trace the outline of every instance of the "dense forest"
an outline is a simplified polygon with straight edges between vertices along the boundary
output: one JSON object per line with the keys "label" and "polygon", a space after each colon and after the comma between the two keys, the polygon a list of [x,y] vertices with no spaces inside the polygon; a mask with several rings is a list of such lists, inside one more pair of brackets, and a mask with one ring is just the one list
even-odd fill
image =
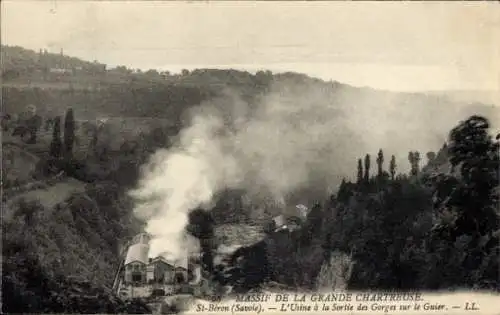
{"label": "dense forest", "polygon": [[[295,73],[274,74],[264,70],[255,74],[233,70],[194,70],[175,75],[166,73],[133,71],[124,67],[111,69],[69,57],[2,46],[2,55],[8,62],[2,74],[6,84],[2,86],[4,114],[22,114],[28,104],[34,104],[47,124],[25,127],[44,131],[45,135],[25,141],[12,136],[17,127],[2,122],[4,149],[7,138],[18,150],[35,156],[34,162],[19,164],[2,162],[3,174],[13,175],[2,182],[3,215],[2,230],[2,288],[4,312],[140,313],[149,311],[142,301],[122,302],[110,289],[124,243],[145,227],[133,214],[133,201],[127,192],[139,180],[142,167],[157,149],[170,147],[175,143],[189,109],[230,91],[249,108],[256,108],[262,97],[279,87],[279,95],[288,95],[286,106],[299,112],[292,112],[294,119],[311,121],[304,112],[307,104],[315,108],[334,107],[333,115],[321,118],[332,126],[350,116],[361,121],[367,117],[355,114],[368,107],[370,116],[385,114],[375,104],[385,105],[388,99],[406,109],[391,111],[387,121],[406,121],[413,126],[425,124],[440,126],[428,134],[409,128],[412,139],[425,139],[424,143],[435,143],[436,135],[451,122],[454,127],[439,134],[438,139],[448,137],[445,142],[425,153],[415,148],[404,162],[394,156],[402,156],[389,143],[407,140],[395,136],[386,142],[372,144],[383,148],[376,152],[365,152],[357,160],[350,155],[360,152],[356,138],[370,138],[369,129],[354,133],[343,124],[327,136],[352,144],[352,150],[338,150],[336,157],[328,160],[332,167],[345,162],[353,166],[326,201],[312,184],[301,191],[316,200],[301,230],[268,234],[264,240],[235,252],[230,267],[210,266],[215,280],[243,291],[257,287],[266,288],[272,281],[293,289],[337,288],[341,277],[347,289],[424,289],[428,290],[469,288],[499,290],[499,279],[499,137],[492,138],[494,120],[488,115],[472,115],[477,112],[496,115],[496,110],[477,104],[457,114],[453,103],[438,97],[415,94],[392,95],[385,92],[354,88],[335,82],[326,82]],[[245,191],[221,191],[212,212],[192,217],[191,225],[203,225],[204,237],[213,237],[214,226],[268,219],[275,213],[274,204],[258,205],[263,211],[258,213],[254,203],[242,201]],[[156,118],[158,122],[131,138],[118,141],[123,131],[120,124],[107,138],[94,119],[102,115],[125,120],[135,117]],[[46,69],[62,65],[75,70],[71,76],[53,75]],[[77,139],[87,132],[90,143],[82,153]],[[20,162],[18,151],[5,149],[2,154]],[[20,170],[32,168],[33,172],[23,179]],[[332,270],[345,267],[350,271],[332,275]],[[399,130],[388,130],[386,135],[395,135]],[[362,95],[351,102],[351,95]],[[422,115],[415,118],[415,108]],[[87,80],[93,84],[76,84]]]}
{"label": "dense forest", "polygon": [[[451,130],[448,142],[435,154],[429,151],[427,166],[421,171],[418,166],[419,152],[410,152],[408,158],[412,167],[409,175],[394,175],[395,164],[390,164],[389,173],[383,171],[384,156],[381,150],[376,159],[377,171],[370,175],[370,156],[366,155],[363,176],[359,176],[356,183],[345,182],[339,189],[338,204],[332,226],[331,246],[345,250],[353,249],[355,264],[349,284],[354,289],[378,288],[383,289],[409,289],[416,288],[429,290],[470,288],[477,289],[499,289],[499,192],[499,143],[491,138],[488,121],[482,117],[472,116]],[[442,173],[434,171],[439,164],[449,166],[450,171]]]}
{"label": "dense forest", "polygon": [[[490,136],[489,123],[484,117],[472,116],[451,130],[448,140],[437,153],[431,151],[426,154],[428,161],[421,170],[419,166],[420,152],[409,152],[408,159],[411,169],[408,174],[398,172],[393,156],[386,164],[383,150],[379,151],[374,160],[376,167],[372,168],[372,156],[368,154],[357,161],[356,182],[343,180],[337,193],[325,202],[318,202],[309,214],[304,228],[289,235],[273,235],[270,242],[263,242],[247,248],[237,254],[246,258],[238,268],[241,274],[257,275],[255,280],[247,278],[234,280],[246,290],[270,280],[286,284],[290,287],[306,289],[331,288],[342,276],[346,282],[346,288],[356,290],[389,290],[393,289],[448,290],[472,289],[500,291],[499,270],[500,245],[499,206],[499,136],[495,140]],[[338,260],[347,256],[345,266],[350,272],[340,271],[332,275],[325,269],[325,265],[332,269],[338,268],[344,262],[338,261],[329,264],[331,257]],[[259,261],[271,261],[264,276],[255,270],[261,267]],[[262,247],[273,253],[265,257],[262,253]],[[234,276],[232,271],[227,274],[228,279]]]}
{"label": "dense forest", "polygon": [[[50,143],[43,143],[43,139],[34,144],[23,145],[25,152],[31,152],[33,145],[45,146],[45,152],[37,154],[39,158],[30,179],[3,182],[2,259],[2,276],[3,311],[9,313],[30,312],[113,313],[150,313],[145,303],[135,300],[123,302],[111,290],[114,274],[120,262],[121,249],[125,242],[142,230],[142,223],[132,215],[132,199],[126,193],[126,188],[137,178],[141,161],[146,158],[146,150],[133,156],[130,147],[124,147],[119,151],[94,152],[86,163],[74,155],[75,122],[72,111],[68,110],[65,117],[57,117],[52,128]],[[105,168],[111,158],[118,167],[114,169]],[[145,134],[146,139],[153,139],[153,135]],[[4,162],[2,166],[12,172]],[[28,162],[23,167],[30,167]],[[151,151],[155,148],[151,143]]]}

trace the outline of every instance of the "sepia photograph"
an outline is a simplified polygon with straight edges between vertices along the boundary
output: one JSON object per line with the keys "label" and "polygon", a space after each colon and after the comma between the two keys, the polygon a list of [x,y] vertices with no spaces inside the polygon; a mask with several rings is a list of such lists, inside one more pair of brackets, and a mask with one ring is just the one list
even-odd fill
{"label": "sepia photograph", "polygon": [[[313,1],[109,1],[5,0],[1,2],[1,194],[2,200],[1,313],[140,314],[311,314],[322,313],[367,314],[423,313],[444,314],[498,314],[500,295],[500,10],[499,2]],[[461,298],[433,298],[429,295],[462,293]],[[473,298],[472,294],[486,294],[490,302]]]}

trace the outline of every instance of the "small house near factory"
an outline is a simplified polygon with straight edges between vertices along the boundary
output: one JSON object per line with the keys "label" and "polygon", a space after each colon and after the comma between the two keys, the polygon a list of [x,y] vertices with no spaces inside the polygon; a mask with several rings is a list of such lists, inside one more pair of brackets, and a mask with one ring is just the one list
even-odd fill
{"label": "small house near factory", "polygon": [[176,266],[175,269],[175,283],[184,283],[188,281],[188,269],[182,266]]}
{"label": "small house near factory", "polygon": [[151,258],[149,259],[149,263],[147,266],[147,281],[149,284],[154,283],[165,283],[170,284],[174,282],[175,267],[170,263],[163,257],[160,256],[153,259]]}

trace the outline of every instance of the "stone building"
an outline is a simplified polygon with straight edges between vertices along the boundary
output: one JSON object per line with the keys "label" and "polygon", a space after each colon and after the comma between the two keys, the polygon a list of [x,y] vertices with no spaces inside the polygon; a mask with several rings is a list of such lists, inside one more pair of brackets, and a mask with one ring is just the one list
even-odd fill
{"label": "stone building", "polygon": [[149,263],[147,266],[147,280],[148,284],[156,283],[169,284],[174,284],[175,276],[174,278],[175,270],[175,266],[170,263],[163,257],[160,256],[153,259],[151,258],[149,259]]}

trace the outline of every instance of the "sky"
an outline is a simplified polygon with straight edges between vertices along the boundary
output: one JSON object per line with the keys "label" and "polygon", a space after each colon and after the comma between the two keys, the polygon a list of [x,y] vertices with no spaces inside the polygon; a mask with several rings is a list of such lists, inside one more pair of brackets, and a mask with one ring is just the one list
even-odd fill
{"label": "sky", "polygon": [[500,90],[500,4],[496,2],[361,2],[256,2],[248,1],[190,2],[118,1],[102,2],[80,1],[4,1],[2,3],[1,35],[3,44],[17,45],[36,50],[44,48],[57,53],[62,48],[65,54],[88,60],[97,60],[112,66],[123,65],[134,68],[168,70],[177,72],[184,68],[237,68],[251,71],[266,69],[278,72],[295,71],[328,80],[333,80],[354,85],[397,91],[452,90]]}

